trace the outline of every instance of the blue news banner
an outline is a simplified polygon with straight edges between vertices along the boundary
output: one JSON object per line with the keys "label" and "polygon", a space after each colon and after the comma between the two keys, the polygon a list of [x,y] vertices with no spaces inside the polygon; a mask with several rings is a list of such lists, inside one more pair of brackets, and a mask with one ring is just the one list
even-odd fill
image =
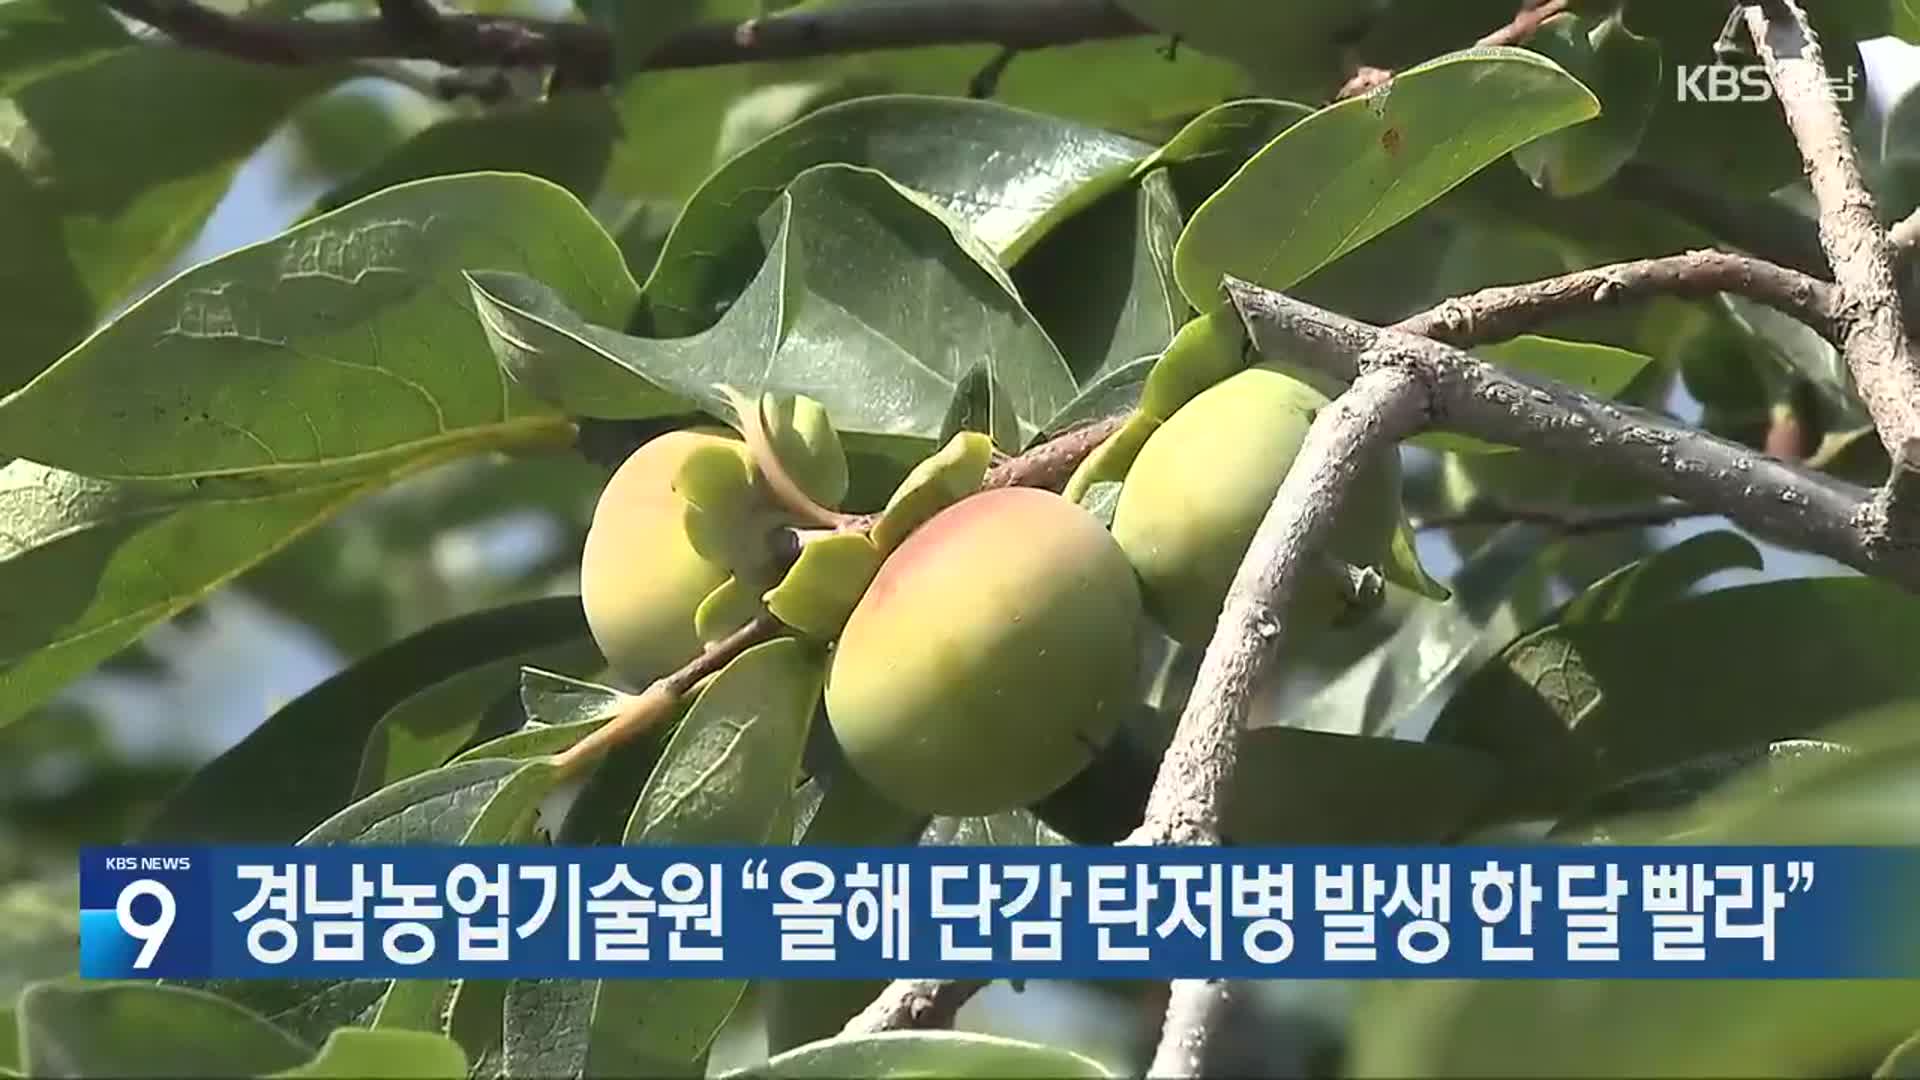
{"label": "blue news banner", "polygon": [[136,847],[86,850],[81,857],[81,974],[94,978],[741,977],[789,979],[927,977],[1112,978],[1775,978],[1910,977],[1920,973],[1910,903],[1920,876],[1920,849],[1862,848],[1006,848]]}

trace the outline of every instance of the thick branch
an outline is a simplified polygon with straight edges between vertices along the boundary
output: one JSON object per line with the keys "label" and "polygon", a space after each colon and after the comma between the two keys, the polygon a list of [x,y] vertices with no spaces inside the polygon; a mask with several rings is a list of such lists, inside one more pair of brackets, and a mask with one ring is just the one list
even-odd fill
{"label": "thick branch", "polygon": [[1799,319],[1836,344],[1843,340],[1847,329],[1837,288],[1828,282],[1751,257],[1714,250],[1701,250],[1675,255],[1613,264],[1520,285],[1495,287],[1447,301],[1395,324],[1395,329],[1462,346],[1509,339],[1549,321],[1597,307],[1658,296],[1702,297],[1725,291],[1745,296]]}
{"label": "thick branch", "polygon": [[1819,211],[1820,241],[1845,297],[1849,318],[1842,349],[1856,387],[1890,456],[1920,434],[1920,367],[1904,325],[1891,251],[1854,153],[1851,136],[1830,84],[1817,39],[1798,0],[1767,0],[1744,7],[1745,20],[1802,156]]}
{"label": "thick branch", "polygon": [[[430,60],[453,66],[564,67],[577,71],[610,72],[612,44],[603,29],[590,23],[547,19],[432,13],[424,3],[393,0],[374,19],[294,20],[227,14],[191,0],[105,0],[111,7],[188,45],[263,64],[294,65],[381,58]],[[654,69],[687,68],[924,46],[979,43],[1024,50],[1149,32],[1110,0],[949,0],[943,3],[878,0],[868,3],[773,15],[744,22],[719,21],[697,24],[671,36],[644,65]]]}
{"label": "thick branch", "polygon": [[1227,290],[1259,350],[1271,356],[1290,356],[1319,373],[1346,382],[1382,370],[1398,370],[1418,380],[1429,396],[1432,426],[1530,450],[1618,468],[1695,507],[1723,515],[1759,534],[1787,545],[1822,553],[1863,571],[1920,591],[1920,548],[1899,540],[1868,489],[1768,457],[1646,410],[1599,399],[1553,381],[1502,370],[1437,341],[1373,327],[1242,281],[1228,280]]}
{"label": "thick branch", "polygon": [[988,983],[983,980],[897,980],[886,987],[877,998],[843,1027],[843,1035],[872,1034],[891,1030],[941,1028],[951,1027],[957,1012]]}
{"label": "thick branch", "polygon": [[1128,417],[1122,414],[1097,420],[1062,433],[991,469],[984,481],[985,488],[1016,486],[1036,487],[1057,490],[1065,484],[1082,460],[1117,430]]}
{"label": "thick branch", "polygon": [[1225,980],[1183,980],[1172,981],[1161,1038],[1147,1076],[1156,1078],[1177,1077],[1198,1077],[1207,1075],[1210,1043],[1224,1029],[1232,1007],[1233,984]]}
{"label": "thick branch", "polygon": [[1237,758],[1237,741],[1255,685],[1269,668],[1289,629],[1288,602],[1305,570],[1320,549],[1347,490],[1365,460],[1414,431],[1425,417],[1419,383],[1402,371],[1385,369],[1361,378],[1316,416],[1298,453],[1254,537],[1227,596],[1215,633],[1204,654],[1193,690],[1159,770],[1142,823],[1129,842],[1149,844],[1218,844],[1221,809]]}

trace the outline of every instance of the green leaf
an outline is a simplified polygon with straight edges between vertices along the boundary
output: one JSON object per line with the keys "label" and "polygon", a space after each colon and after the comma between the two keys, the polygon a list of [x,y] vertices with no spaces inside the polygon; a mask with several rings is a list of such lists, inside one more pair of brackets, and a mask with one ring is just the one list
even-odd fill
{"label": "green leaf", "polygon": [[984,101],[900,95],[862,98],[816,111],[730,160],[703,183],[678,219],[642,294],[642,324],[652,335],[683,336],[708,328],[751,278],[772,245],[754,225],[778,199],[781,190],[809,168],[831,162],[870,167],[926,197],[978,237],[989,256],[1012,265],[1055,222],[1124,180],[1128,168],[1151,149],[1135,141],[1070,122]]}
{"label": "green leaf", "polygon": [[[1475,356],[1508,371],[1560,381],[1598,397],[1614,397],[1629,387],[1653,362],[1649,356],[1593,342],[1563,340],[1524,334],[1509,341],[1473,349]],[[1434,450],[1471,454],[1513,452],[1513,448],[1454,433],[1436,432],[1417,436],[1409,443]]]}
{"label": "green leaf", "polygon": [[314,1058],[300,1066],[272,1074],[279,1077],[336,1078],[343,1080],[373,1076],[390,1077],[399,1080],[466,1080],[468,1059],[458,1044],[442,1035],[413,1031],[370,1031],[343,1027],[329,1035]]}
{"label": "green leaf", "polygon": [[457,116],[424,128],[371,167],[331,189],[317,201],[309,216],[329,212],[386,188],[430,177],[477,172],[521,173],[545,178],[587,201],[597,193],[620,127],[611,105],[602,94],[563,94],[536,103],[496,106],[478,114]]}
{"label": "green leaf", "polygon": [[388,190],[186,272],[137,304],[18,392],[0,402],[0,450],[94,476],[184,479],[240,477],[284,488],[380,472],[425,457],[563,440],[569,427],[486,367],[487,350],[457,274],[466,267],[534,272],[591,318],[616,319],[632,301],[633,287],[615,246],[576,199],[546,181],[515,175],[473,174],[420,181]]}
{"label": "green leaf", "polygon": [[920,462],[897,487],[870,532],[870,537],[883,556],[890,553],[916,529],[940,511],[980,490],[991,460],[992,442],[980,433],[964,431],[952,437],[941,450]]}
{"label": "green leaf", "polygon": [[33,80],[98,60],[106,54],[133,45],[132,39],[104,5],[66,3],[59,0],[11,0],[0,6],[0,95],[9,94]]}
{"label": "green leaf", "polygon": [[282,708],[246,738],[204,768],[163,806],[141,835],[144,842],[292,843],[351,799],[366,737],[381,714],[420,691],[490,661],[590,639],[578,597],[555,597],[519,603],[449,620],[405,639],[344,670]]}
{"label": "green leaf", "polygon": [[50,982],[29,987],[18,1001],[19,1023],[26,1073],[37,1076],[152,1076],[249,1077],[293,1067],[310,1057],[311,1050],[249,1010],[212,994],[184,988],[143,983],[104,983]]}
{"label": "green leaf", "polygon": [[1627,778],[1682,761],[1799,736],[1860,710],[1920,694],[1920,677],[1905,646],[1920,629],[1920,613],[1900,589],[1866,579],[1828,578],[1778,581],[1732,588],[1645,608],[1616,619],[1547,626],[1514,642],[1464,684],[1435,724],[1433,738],[1489,752],[1503,762],[1502,809],[1508,813],[1555,811]]}
{"label": "green leaf", "polygon": [[1084,386],[1078,395],[1051,418],[1043,429],[1050,435],[1055,435],[1086,423],[1130,412],[1138,406],[1152,370],[1161,357],[1156,355],[1141,357],[1111,370],[1099,379]]}
{"label": "green leaf", "polygon": [[877,172],[844,166],[820,166],[798,178],[771,204],[761,223],[769,242],[765,262],[737,303],[709,330],[686,338],[650,339],[620,334],[573,313],[536,282],[494,274],[472,275],[473,293],[497,339],[511,339],[501,362],[573,414],[637,419],[680,410],[674,399],[692,400],[714,415],[729,415],[716,385],[725,384],[751,397],[770,391],[803,394],[823,404],[840,433],[929,442],[939,434],[951,403],[968,373],[984,367],[998,384],[1008,410],[993,417],[995,439],[1008,448],[1020,446],[1076,392],[1072,375],[1050,341],[973,237]]}
{"label": "green leaf", "polygon": [[963,817],[935,817],[927,823],[919,838],[919,844],[946,846],[1064,846],[1072,843],[1038,818],[1032,810],[1016,809],[990,815]]}
{"label": "green leaf", "polygon": [[529,722],[550,726],[604,718],[619,708],[628,695],[615,688],[551,672],[528,668],[521,672],[521,702]]}
{"label": "green leaf", "polygon": [[1108,194],[1055,227],[1013,271],[1013,280],[1033,313],[1058,347],[1081,384],[1093,381],[1138,358],[1162,352],[1190,313],[1172,274],[1173,251],[1183,222],[1167,172],[1158,169]]}
{"label": "green leaf", "polygon": [[1083,502],[1088,492],[1096,486],[1104,484],[1117,485],[1122,482],[1147,441],[1160,426],[1161,421],[1143,412],[1135,412],[1119,428],[1088,455],[1070,477],[1062,492],[1064,497],[1076,502]]}
{"label": "green leaf", "polygon": [[1253,155],[1297,122],[1313,114],[1313,108],[1295,103],[1265,99],[1248,99],[1217,104],[1186,124],[1167,142],[1136,167],[1137,176],[1161,167],[1168,167],[1183,207],[1190,210],[1199,206]]}
{"label": "green leaf", "polygon": [[[79,935],[79,886],[76,872],[51,878],[25,878],[0,887],[0,1001],[11,1002],[27,984],[75,973],[78,965]],[[13,1015],[0,1015],[0,1045],[9,1041],[15,1032]],[[0,1047],[0,1065],[19,1061],[17,1050],[11,1056]]]}
{"label": "green leaf", "polygon": [[1702,580],[1718,572],[1738,568],[1761,570],[1765,562],[1758,548],[1745,535],[1729,530],[1715,530],[1691,536],[1607,575],[1569,603],[1558,619],[1565,625],[1621,619],[1679,599]]}
{"label": "green leaf", "polygon": [[778,1055],[759,1066],[723,1074],[741,1080],[752,1077],[807,1078],[932,1076],[994,1078],[1035,1077],[1073,1077],[1102,1078],[1117,1075],[1096,1061],[1065,1049],[994,1036],[950,1031],[898,1031],[815,1042]]}
{"label": "green leaf", "polygon": [[1403,733],[1407,723],[1426,714],[1462,673],[1483,662],[1545,612],[1530,607],[1531,583],[1543,579],[1549,570],[1544,550],[1550,539],[1545,532],[1529,527],[1511,527],[1496,535],[1455,574],[1450,602],[1420,604],[1380,643],[1283,716],[1288,727],[1351,734]]}
{"label": "green leaf", "polygon": [[522,666],[538,664],[597,671],[604,663],[596,645],[588,635],[486,662],[413,693],[381,715],[366,739],[353,795],[358,798],[403,779],[437,767],[477,741],[489,740],[517,729],[526,718],[521,706]]}
{"label": "green leaf", "polygon": [[[548,763],[490,759],[445,766],[403,781],[342,809],[298,841],[304,846],[367,845],[488,845],[526,842],[536,807],[558,779],[557,771]],[[204,987],[263,1014],[283,1029],[300,1038],[315,1042],[338,1027],[378,1024],[395,1028],[436,1029],[438,1010],[452,989],[443,979],[391,983],[387,980],[353,978],[294,980],[216,980]],[[386,1007],[393,987],[400,987],[400,998],[391,1010]]]}
{"label": "green leaf", "polygon": [[0,1069],[18,1076],[23,1065],[16,1011],[13,1005],[0,1006]]}
{"label": "green leaf", "polygon": [[[781,639],[748,649],[713,677],[675,731],[634,806],[623,837],[626,844],[767,844],[791,839],[782,829],[823,678],[822,658],[796,639]],[[746,988],[741,980],[672,979],[577,982],[558,980],[516,981],[508,992],[504,1064],[509,1075],[685,1075],[696,1073],[710,1043]]]}
{"label": "green leaf", "polygon": [[446,766],[411,778],[350,805],[317,826],[299,841],[303,845],[459,843],[510,777],[524,767],[522,762],[493,758]]}
{"label": "green leaf", "polygon": [[1246,780],[1232,786],[1224,813],[1223,834],[1234,843],[1251,845],[1440,843],[1456,839],[1481,813],[1495,786],[1497,767],[1492,758],[1459,748],[1380,736],[1350,735],[1285,727],[1255,727],[1243,733],[1238,775]]}
{"label": "green leaf", "polygon": [[[206,51],[149,45],[68,55],[0,101],[0,247],[10,253],[0,273],[0,322],[9,328],[8,348],[0,356],[0,395],[15,389],[46,368],[94,328],[98,320],[164,269],[190,241],[225,191],[237,165],[267,137],[296,103],[339,79],[337,68],[274,67],[227,59]],[[4,8],[31,16],[32,8],[15,0]],[[98,8],[61,1],[63,12]],[[11,48],[16,38],[0,32],[0,50]]]}
{"label": "green leaf", "polygon": [[1164,421],[1195,396],[1246,366],[1246,334],[1236,315],[1229,309],[1218,309],[1189,321],[1182,327],[1147,376],[1139,405],[1143,412]]}
{"label": "green leaf", "polygon": [[1893,1049],[1872,1074],[1875,1080],[1910,1080],[1920,1076],[1920,1033],[1915,1033]]}
{"label": "green leaf", "polygon": [[1618,13],[1603,20],[1565,12],[1546,21],[1527,42],[1527,47],[1550,57],[1594,91],[1602,106],[1598,118],[1545,136],[1514,151],[1514,161],[1542,188],[1559,197],[1585,193],[1606,184],[1635,153],[1655,107],[1663,79],[1662,52],[1658,42],[1627,31]]}
{"label": "green leaf", "polygon": [[1190,303],[1203,312],[1221,307],[1220,280],[1229,274],[1282,291],[1427,205],[1497,158],[1538,136],[1594,115],[1598,107],[1593,95],[1554,64],[1537,55],[1514,49],[1477,49],[1444,57],[1399,73],[1392,82],[1370,94],[1331,105],[1285,130],[1194,213],[1175,252],[1175,274]]}
{"label": "green leaf", "polygon": [[882,554],[868,537],[854,532],[821,537],[805,543],[795,564],[765,598],[767,609],[785,624],[816,638],[830,640],[837,637],[879,569]]}
{"label": "green leaf", "polygon": [[239,488],[197,490],[182,484],[125,484],[83,477],[23,460],[0,466],[0,725],[11,721],[135,639],[150,625],[184,610],[372,488],[372,483],[326,485],[287,492]]}

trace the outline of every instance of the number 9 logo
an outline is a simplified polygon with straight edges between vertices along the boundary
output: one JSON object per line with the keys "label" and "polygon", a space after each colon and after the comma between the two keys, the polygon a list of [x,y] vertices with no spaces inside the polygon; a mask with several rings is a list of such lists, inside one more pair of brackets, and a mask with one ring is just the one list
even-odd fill
{"label": "number 9 logo", "polygon": [[[116,902],[115,913],[120,929],[134,940],[141,942],[142,946],[133,963],[134,970],[143,970],[150,966],[175,921],[176,907],[174,896],[166,886],[152,879],[139,879],[122,888]],[[133,902],[141,896],[151,896],[159,902],[159,914],[152,922],[142,923],[135,920],[133,913]]]}

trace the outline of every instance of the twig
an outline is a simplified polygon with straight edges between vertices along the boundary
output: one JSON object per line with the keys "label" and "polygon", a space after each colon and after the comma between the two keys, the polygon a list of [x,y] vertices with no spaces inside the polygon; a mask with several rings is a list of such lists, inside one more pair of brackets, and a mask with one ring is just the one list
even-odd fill
{"label": "twig", "polygon": [[1393,328],[1462,346],[1509,339],[1555,318],[1621,302],[1663,296],[1698,297],[1727,292],[1745,296],[1797,318],[1836,344],[1845,339],[1849,326],[1836,286],[1805,274],[1747,256],[1712,250],[1699,250],[1676,255],[1617,263],[1520,285],[1494,287],[1447,301],[1399,322]]}
{"label": "twig", "polygon": [[1707,516],[1710,512],[1676,502],[1646,505],[1585,507],[1579,506],[1518,506],[1491,500],[1477,500],[1461,512],[1424,518],[1413,524],[1416,529],[1427,530],[1476,525],[1492,526],[1519,523],[1539,525],[1565,535],[1582,535],[1621,529],[1664,526],[1690,517]]}
{"label": "twig", "polygon": [[677,670],[652,682],[643,692],[626,700],[619,712],[568,749],[553,756],[552,763],[561,775],[572,775],[598,759],[609,750],[649,730],[672,713],[682,699],[704,679],[717,672],[748,649],[786,633],[787,627],[772,615],[762,614],[723,638],[706,646],[698,656]]}
{"label": "twig", "polygon": [[859,1035],[906,1029],[946,1028],[951,1026],[958,1011],[988,983],[984,980],[955,979],[951,980],[897,980],[889,984],[864,1010],[845,1025],[842,1035]]}
{"label": "twig", "polygon": [[1920,435],[1920,366],[1905,328],[1890,246],[1877,220],[1874,201],[1861,174],[1846,121],[1835,98],[1817,40],[1799,0],[1766,0],[1744,6],[1745,21],[1800,151],[1819,212],[1820,240],[1844,296],[1849,317],[1841,348],[1857,390],[1890,456]]}
{"label": "twig", "polygon": [[[611,42],[603,29],[590,23],[551,19],[439,13],[421,0],[384,4],[378,17],[334,20],[284,19],[228,14],[191,0],[104,0],[109,6],[188,45],[263,64],[301,65],[379,58],[428,59],[451,66],[556,67],[604,75],[611,71]],[[784,13],[741,22],[711,20],[673,34],[645,63],[651,69],[688,68],[924,46],[981,43],[1026,50],[1149,32],[1111,0],[951,0],[935,4],[897,0],[880,0],[816,11]]]}
{"label": "twig", "polygon": [[[1478,47],[1507,46],[1521,44],[1532,37],[1546,20],[1565,11],[1570,5],[1568,0],[1524,0],[1508,23],[1484,35],[1475,42]],[[1336,93],[1336,99],[1342,100],[1363,94],[1392,79],[1394,73],[1389,69],[1360,64]]]}
{"label": "twig", "polygon": [[1063,486],[1083,459],[1116,431],[1127,420],[1124,414],[1100,419],[1062,433],[989,470],[983,485],[986,489],[1014,486],[1036,487],[1056,490]]}
{"label": "twig", "polygon": [[1211,1041],[1226,1027],[1225,1021],[1232,1008],[1233,983],[1223,980],[1177,979],[1172,982],[1160,1039],[1152,1064],[1147,1073],[1149,1077],[1197,1077],[1206,1075]]}
{"label": "twig", "polygon": [[1761,536],[1827,556],[1920,592],[1920,549],[1890,530],[1869,489],[1772,458],[1651,412],[1593,397],[1554,381],[1504,370],[1434,340],[1370,326],[1245,282],[1229,279],[1226,288],[1257,348],[1268,355],[1285,356],[1343,382],[1381,369],[1407,372],[1427,390],[1433,426],[1516,447],[1611,466],[1701,510],[1721,514]]}
{"label": "twig", "polygon": [[1890,227],[1888,231],[1888,243],[1893,247],[1896,258],[1905,258],[1911,255],[1915,247],[1920,245],[1920,209],[1917,209]]}

